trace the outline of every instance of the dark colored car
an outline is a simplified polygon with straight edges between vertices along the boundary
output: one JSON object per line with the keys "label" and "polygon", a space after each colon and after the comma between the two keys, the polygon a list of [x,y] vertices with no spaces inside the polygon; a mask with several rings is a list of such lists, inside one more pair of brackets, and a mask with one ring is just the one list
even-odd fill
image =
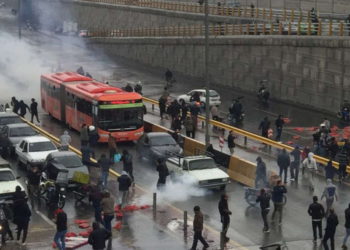
{"label": "dark colored car", "polygon": [[[75,171],[84,172],[82,173],[89,174],[87,167],[83,164],[81,159],[76,153],[69,151],[61,151],[57,152],[53,152],[48,155],[44,164],[43,168],[47,174],[48,179],[55,179],[59,170],[59,168],[63,166],[65,168],[69,171],[68,174],[68,180],[71,181],[73,177]],[[57,165],[61,165],[58,168]]]}
{"label": "dark colored car", "polygon": [[146,134],[145,134],[138,140],[137,145],[137,151],[140,156],[149,160],[154,161],[161,158],[164,159],[172,156],[181,154],[183,150],[176,142],[173,137],[169,134],[164,132],[151,132]]}
{"label": "dark colored car", "polygon": [[18,115],[12,112],[0,112],[0,129],[6,125],[11,124],[23,123],[23,122]]}
{"label": "dark colored car", "polygon": [[18,123],[16,124],[9,124],[2,127],[0,131],[0,146],[2,155],[14,156],[15,154],[15,147],[24,137],[35,136],[39,134],[31,128],[28,124],[22,123]]}

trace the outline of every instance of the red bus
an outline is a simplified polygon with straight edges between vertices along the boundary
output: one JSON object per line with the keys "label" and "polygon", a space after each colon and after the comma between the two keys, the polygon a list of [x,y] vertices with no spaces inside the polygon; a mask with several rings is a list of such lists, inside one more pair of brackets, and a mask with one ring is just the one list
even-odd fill
{"label": "red bus", "polygon": [[121,89],[102,83],[96,81],[88,77],[83,76],[73,72],[64,72],[42,75],[41,78],[41,101],[42,107],[48,114],[65,123],[76,130],[80,131],[82,124],[94,125],[98,132],[100,137],[99,142],[107,142],[109,133],[119,141],[128,141],[137,140],[143,133],[143,109],[142,96],[134,92],[127,92]]}

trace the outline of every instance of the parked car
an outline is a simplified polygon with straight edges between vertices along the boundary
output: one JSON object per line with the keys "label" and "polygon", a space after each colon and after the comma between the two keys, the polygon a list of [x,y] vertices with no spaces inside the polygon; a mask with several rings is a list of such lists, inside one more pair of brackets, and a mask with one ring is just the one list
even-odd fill
{"label": "parked car", "polygon": [[48,155],[53,152],[58,152],[58,150],[54,143],[47,138],[42,136],[35,136],[33,137],[27,137],[21,140],[19,144],[17,144],[15,150],[18,157],[18,161],[21,165],[25,166],[28,171],[32,166],[36,166],[41,167],[44,163]]}
{"label": "parked car", "polygon": [[9,162],[1,157],[0,158],[0,168],[11,168],[11,166]]}
{"label": "parked car", "polygon": [[[49,179],[53,176],[57,176],[57,172],[62,166],[68,170],[69,171],[68,176],[68,181],[71,182],[74,174],[74,172],[78,171],[87,174],[89,174],[88,168],[84,165],[83,164],[81,159],[76,153],[69,151],[59,151],[57,152],[53,152],[49,154],[48,155],[45,161],[44,166],[43,168],[47,175]],[[59,167],[57,167],[57,164],[62,165]]]}
{"label": "parked car", "polygon": [[13,199],[13,195],[16,189],[16,186],[20,186],[22,190],[26,197],[27,195],[25,191],[26,190],[24,187],[18,180],[21,177],[15,177],[14,173],[13,172],[10,168],[0,168],[0,200],[6,200],[10,201]]}
{"label": "parked car", "polygon": [[0,112],[0,129],[4,126],[10,124],[23,123],[23,122],[18,115],[12,112]]}
{"label": "parked car", "polygon": [[174,157],[168,158],[166,162],[169,172],[172,177],[178,177],[183,178],[183,176],[189,176],[197,182],[199,187],[208,188],[219,188],[223,190],[229,182],[229,175],[224,171],[219,168],[216,164],[213,158],[203,155],[198,156]]}
{"label": "parked car", "polygon": [[[190,103],[190,100],[192,96],[196,93],[198,93],[200,98],[201,103],[205,104],[206,100],[206,90],[204,89],[195,89],[190,91],[186,94],[181,95],[177,97],[177,99],[179,102],[183,100],[184,101],[187,103]],[[214,90],[209,90],[209,105],[211,106],[218,105],[216,106],[221,105],[221,98],[219,94]]]}
{"label": "parked car", "polygon": [[16,146],[23,138],[32,136],[36,136],[39,134],[31,128],[28,124],[22,123],[18,123],[16,124],[9,124],[4,126],[0,131],[0,144],[2,155],[14,156],[15,154],[15,148]]}
{"label": "parked car", "polygon": [[140,156],[149,160],[154,161],[161,158],[166,158],[178,154],[182,154],[183,150],[176,142],[173,137],[169,134],[164,132],[151,132],[146,134],[145,134],[138,140],[137,145],[137,151]]}

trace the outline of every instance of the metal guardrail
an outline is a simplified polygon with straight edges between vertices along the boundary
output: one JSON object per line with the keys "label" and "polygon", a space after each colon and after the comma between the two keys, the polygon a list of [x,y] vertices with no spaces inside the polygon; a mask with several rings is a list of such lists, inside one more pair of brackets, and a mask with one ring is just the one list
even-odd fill
{"label": "metal guardrail", "polygon": [[[296,21],[311,21],[310,11],[294,10],[265,8],[239,7],[229,7],[213,5],[209,5],[209,14],[212,15],[240,17],[259,19],[275,20],[278,19],[282,21],[288,20],[293,22]],[[172,2],[166,1],[138,0],[79,0],[81,1],[97,3],[111,4],[118,5],[126,5],[142,7],[154,8],[174,11],[178,11],[194,13],[204,13],[204,6],[197,3]]]}
{"label": "metal guardrail", "polygon": [[[209,122],[211,125],[227,130],[232,131],[237,134],[244,137],[245,139],[245,145],[246,143],[248,138],[257,142],[265,144],[278,149],[285,149],[288,151],[292,151],[294,148],[285,144],[263,137],[258,135],[238,128],[227,124],[210,119]],[[329,159],[316,155],[314,157],[317,162],[322,164],[325,165],[328,163]],[[145,97],[143,97],[143,100],[153,105],[159,105],[159,102],[155,100]],[[205,122],[205,117],[201,115],[197,117],[203,122]],[[333,165],[337,168],[339,168],[339,163],[334,161],[333,160]],[[350,166],[347,166],[347,172],[350,173]]]}
{"label": "metal guardrail", "polygon": [[[343,22],[332,22],[328,23],[314,23],[310,22],[306,23],[298,22],[262,23],[248,24],[227,24],[209,25],[209,36],[222,36],[245,35],[279,35],[328,36],[346,36],[350,35],[350,24],[346,24]],[[186,37],[203,36],[205,32],[205,27],[202,25],[194,25],[190,26],[173,26],[153,28],[118,29],[106,30],[99,30],[95,31],[91,30],[87,31],[84,36],[89,38],[96,37],[174,37]]]}

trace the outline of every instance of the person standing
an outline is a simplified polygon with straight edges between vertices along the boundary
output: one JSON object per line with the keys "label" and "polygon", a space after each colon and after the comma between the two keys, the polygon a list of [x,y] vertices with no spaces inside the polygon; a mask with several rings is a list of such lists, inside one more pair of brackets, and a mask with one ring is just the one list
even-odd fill
{"label": "person standing", "polygon": [[190,107],[190,111],[193,122],[194,130],[194,134],[197,129],[198,123],[198,116],[200,113],[200,103],[193,103]]}
{"label": "person standing", "polygon": [[277,162],[278,165],[280,170],[279,175],[282,180],[282,175],[284,171],[284,183],[286,184],[287,182],[288,168],[290,164],[290,158],[286,150],[287,149],[282,149],[282,152],[278,155]]}
{"label": "person standing", "polygon": [[11,100],[12,111],[17,114],[18,114],[19,108],[19,101],[14,97],[12,97]]}
{"label": "person standing", "polygon": [[325,188],[321,197],[321,201],[322,200],[324,196],[326,199],[326,216],[330,215],[329,214],[330,209],[331,209],[335,199],[337,202],[338,198],[337,193],[336,186],[333,184],[331,179],[327,179],[327,184]]}
{"label": "person standing", "polygon": [[87,145],[89,141],[88,128],[86,124],[83,124],[80,131],[80,137],[81,145]]}
{"label": "person standing", "polygon": [[114,205],[115,203],[113,199],[108,191],[105,191],[101,203],[103,215],[103,222],[105,229],[111,232],[112,227],[111,226],[111,221],[113,220],[114,216]]}
{"label": "person standing", "polygon": [[128,198],[129,189],[132,183],[130,178],[127,172],[123,171],[122,170],[122,174],[118,177],[119,189],[119,204],[120,208],[124,208],[125,204],[126,205]]}
{"label": "person standing", "polygon": [[159,176],[157,184],[157,188],[159,189],[165,186],[166,182],[166,179],[169,174],[169,171],[166,165],[164,160],[162,159],[157,159],[157,170],[159,174]]}
{"label": "person standing", "polygon": [[305,158],[302,164],[302,170],[303,175],[305,171],[306,175],[306,176],[309,187],[309,188],[312,192],[314,189],[314,182],[313,184],[314,175],[317,170],[317,165],[316,161],[313,157],[314,153],[310,152],[307,158]]}
{"label": "person standing", "polygon": [[332,160],[329,160],[327,163],[327,164],[324,169],[325,171],[325,175],[326,179],[331,179],[333,181],[334,176],[336,172],[336,169],[333,167]]}
{"label": "person standing", "polygon": [[94,163],[95,162],[92,162],[90,158],[92,157],[93,159],[95,156],[95,155],[94,151],[90,148],[88,144],[83,144],[81,147],[82,159],[82,163],[86,165],[88,167],[92,166],[95,167],[98,165]]}
{"label": "person standing", "polygon": [[54,237],[54,241],[56,244],[58,249],[61,250],[65,250],[65,235],[67,232],[67,217],[66,213],[62,210],[60,210],[56,216],[56,233]]}
{"label": "person standing", "polygon": [[228,236],[227,238],[227,233],[230,223],[230,215],[233,213],[229,210],[228,205],[228,195],[223,193],[219,202],[218,207],[221,219],[222,227],[222,231],[221,233],[223,238],[225,242],[228,242],[230,238]]}
{"label": "person standing", "polygon": [[291,179],[289,180],[294,181],[295,179],[296,183],[298,181],[299,171],[301,159],[301,152],[298,145],[296,145],[294,149],[294,150],[289,154],[293,156],[293,160],[290,165],[290,171]]}
{"label": "person standing", "polygon": [[338,218],[336,214],[335,213],[333,208],[332,207],[329,211],[329,215],[327,218],[327,224],[325,230],[325,234],[323,240],[323,246],[325,250],[329,250],[328,243],[329,238],[331,242],[331,250],[335,250],[334,238],[336,230],[336,228],[339,222],[338,223]]}
{"label": "person standing", "polygon": [[261,135],[266,138],[268,138],[268,131],[270,127],[270,120],[269,122],[268,117],[263,117],[265,118],[261,121],[259,126],[258,129],[261,130]]}
{"label": "person standing", "polygon": [[347,249],[346,243],[347,243],[348,238],[350,235],[350,202],[348,206],[348,207],[345,211],[345,224],[346,234],[343,240],[342,249]]}
{"label": "person standing", "polygon": [[193,138],[194,140],[195,136],[193,120],[191,116],[187,116],[184,122],[184,124],[186,132],[186,136],[189,137]]}
{"label": "person standing", "polygon": [[267,182],[266,168],[266,164],[265,164],[260,156],[258,156],[256,160],[257,162],[256,172],[255,183],[255,187],[258,188],[262,185],[259,185],[260,181],[261,182],[263,183],[262,187],[266,187],[268,183]]}
{"label": "person standing", "polygon": [[191,250],[196,250],[197,246],[198,240],[203,244],[203,249],[207,249],[209,246],[209,245],[205,240],[202,235],[203,227],[203,215],[200,210],[200,208],[199,206],[195,206],[194,209],[195,217],[194,215],[193,226],[194,234],[192,248],[191,246]]}
{"label": "person standing", "polygon": [[97,130],[96,130],[95,126],[92,126],[92,125],[88,127],[88,130],[89,144],[92,148],[93,147],[97,145],[99,139],[99,135]]}
{"label": "person standing", "polygon": [[165,97],[162,95],[159,99],[159,103],[160,115],[161,119],[163,119],[163,115],[166,113],[166,109],[167,97]]}
{"label": "person standing", "polygon": [[281,116],[280,114],[276,120],[275,119],[275,124],[277,133],[276,137],[276,141],[280,141],[281,139],[282,132],[283,128],[285,122],[284,122],[282,114]]}
{"label": "person standing", "polygon": [[349,162],[348,158],[348,154],[346,149],[343,145],[343,147],[337,155],[338,160],[339,164],[339,168],[338,172],[339,178],[340,184],[346,176],[346,168]]}
{"label": "person standing", "polygon": [[69,147],[70,144],[72,140],[70,135],[69,134],[69,133],[66,129],[63,134],[60,136],[60,140],[61,148],[59,148],[63,151],[68,151]]}
{"label": "person standing", "polygon": [[234,149],[236,145],[235,146],[235,141],[233,141],[237,138],[233,135],[233,131],[230,131],[228,136],[227,138],[227,142],[229,150],[232,156],[233,152],[234,154]]}
{"label": "person standing", "polygon": [[32,98],[31,101],[32,102],[30,106],[31,118],[31,123],[33,123],[33,121],[34,115],[38,123],[40,123],[38,116],[38,103],[34,100],[36,99]]}
{"label": "person standing", "polygon": [[36,199],[38,202],[38,206],[40,202],[40,196],[39,189],[41,176],[41,172],[40,172],[38,167],[36,166],[35,166],[31,168],[27,175],[28,185],[28,192],[30,196],[31,202],[32,207],[34,207],[35,201]]}
{"label": "person standing", "polygon": [[101,170],[101,179],[103,187],[106,187],[108,183],[109,170],[111,165],[113,164],[112,160],[107,158],[105,154],[103,153],[98,161],[98,165],[100,166]]}
{"label": "person standing", "polygon": [[20,116],[24,118],[26,114],[26,110],[28,110],[30,113],[30,109],[29,106],[25,103],[24,102],[22,99],[19,103],[19,106]]}
{"label": "person standing", "polygon": [[182,100],[180,105],[181,107],[181,120],[183,123],[185,119],[186,119],[188,111],[189,110],[187,105],[185,101],[183,100]]}
{"label": "person standing", "polygon": [[133,163],[132,156],[127,150],[123,150],[123,155],[122,153],[121,161],[123,161],[123,169],[130,177],[132,182],[134,183],[133,168]]}
{"label": "person standing", "polygon": [[17,241],[20,241],[20,238],[23,230],[22,242],[22,245],[25,245],[26,237],[27,237],[28,227],[31,215],[32,215],[28,205],[25,201],[16,204],[13,208],[14,224],[18,225],[17,226]]}
{"label": "person standing", "polygon": [[218,106],[214,105],[210,108],[210,110],[211,116],[213,120],[218,121],[219,121],[219,117]]}
{"label": "person standing", "polygon": [[117,146],[115,136],[114,138],[110,132],[109,134],[108,141],[109,157],[113,162],[114,160],[114,156],[117,152]]}
{"label": "person standing", "polygon": [[90,192],[89,200],[91,201],[94,209],[95,219],[96,222],[101,222],[102,224],[101,209],[102,194],[100,189],[98,185],[92,185]]}
{"label": "person standing", "polygon": [[313,196],[313,203],[311,204],[310,205],[308,209],[308,213],[312,218],[313,239],[314,243],[316,243],[317,239],[317,230],[318,228],[319,238],[322,239],[322,220],[325,215],[325,212],[323,206],[319,203],[318,202],[318,198],[317,196]]}
{"label": "person standing", "polygon": [[105,245],[106,240],[110,239],[111,237],[111,232],[103,228],[100,228],[100,226],[98,222],[93,222],[92,227],[93,230],[89,236],[88,241],[89,244],[92,245],[92,249],[95,250],[102,250],[106,248],[106,243]]}
{"label": "person standing", "polygon": [[261,213],[264,225],[263,232],[268,233],[270,232],[268,223],[267,216],[270,210],[270,200],[271,198],[269,194],[267,193],[266,193],[265,189],[261,189],[260,192],[260,194],[255,201],[260,203]]}
{"label": "person standing", "polygon": [[272,196],[272,200],[274,204],[274,209],[271,220],[274,220],[276,212],[280,213],[279,214],[279,225],[283,224],[282,223],[283,207],[284,204],[283,203],[284,194],[287,193],[287,189],[282,184],[281,180],[279,180],[278,179],[277,184],[273,189]]}

